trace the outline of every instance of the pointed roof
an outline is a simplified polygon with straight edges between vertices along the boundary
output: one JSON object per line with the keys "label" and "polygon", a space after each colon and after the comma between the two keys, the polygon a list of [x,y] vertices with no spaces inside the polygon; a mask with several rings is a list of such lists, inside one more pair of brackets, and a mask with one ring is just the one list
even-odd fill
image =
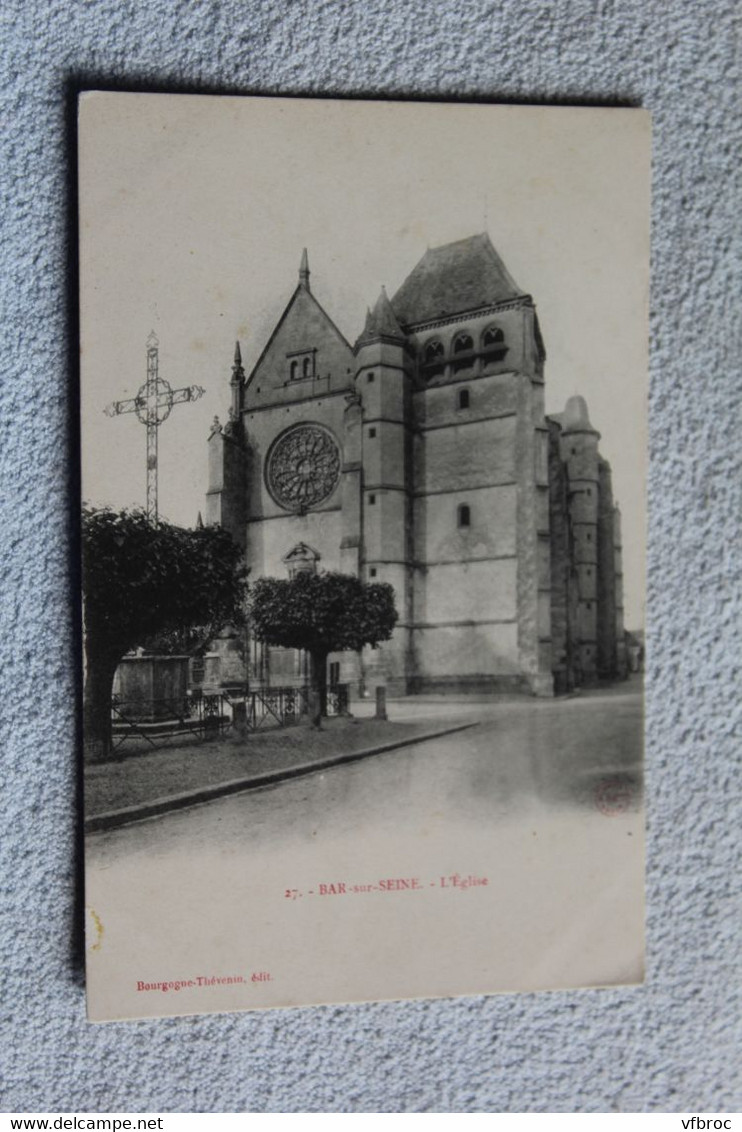
{"label": "pointed roof", "polygon": [[592,433],[599,436],[600,434],[595,430],[590,421],[586,400],[581,395],[574,395],[568,399],[565,409],[559,416],[562,429],[564,434],[579,432]]}
{"label": "pointed roof", "polygon": [[400,340],[404,340],[404,335],[383,285],[381,291],[372,310],[367,311],[365,326],[358,342],[365,342],[381,338],[390,338]]}
{"label": "pointed roof", "polygon": [[235,346],[234,358],[232,368],[232,375],[231,380],[232,384],[240,384],[244,382],[245,376],[245,372],[242,363],[241,349],[239,340],[237,340]]}
{"label": "pointed roof", "polygon": [[392,298],[392,306],[401,325],[408,326],[462,312],[477,309],[524,295],[512,278],[486,232],[428,250]]}
{"label": "pointed roof", "polygon": [[308,290],[310,289],[309,280],[310,272],[308,262],[308,252],[306,247],[303,249],[299,272],[299,279],[300,285],[304,286]]}

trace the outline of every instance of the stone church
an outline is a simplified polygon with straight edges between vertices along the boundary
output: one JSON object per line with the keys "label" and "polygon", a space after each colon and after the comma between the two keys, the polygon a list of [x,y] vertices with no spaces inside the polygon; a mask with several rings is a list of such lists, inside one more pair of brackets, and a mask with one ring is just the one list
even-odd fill
{"label": "stone church", "polygon": [[[228,424],[214,423],[210,437],[206,522],[225,526],[244,549],[251,576],[287,577],[297,570],[336,570],[393,585],[399,617],[393,638],[376,650],[330,657],[330,681],[370,687],[383,681],[392,693],[520,690],[544,696],[567,691],[578,685],[625,675],[620,520],[612,495],[610,467],[598,451],[599,438],[582,397],[571,397],[562,414],[544,415],[544,347],[533,297],[519,288],[485,233],[428,250],[391,299],[382,288],[354,345],[348,342],[312,292],[307,252],[303,253],[296,288],[249,376],[243,370],[239,344],[235,351]],[[289,650],[267,649],[254,640],[249,647],[250,683],[290,684],[305,678],[302,656]]]}

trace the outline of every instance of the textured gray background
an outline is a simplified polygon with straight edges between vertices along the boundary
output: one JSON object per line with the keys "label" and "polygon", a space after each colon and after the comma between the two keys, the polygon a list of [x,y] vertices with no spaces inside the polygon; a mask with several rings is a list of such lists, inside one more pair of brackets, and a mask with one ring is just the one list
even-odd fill
{"label": "textured gray background", "polygon": [[[672,0],[502,0],[386,0],[262,3],[150,0],[6,0],[1,17],[5,234],[3,253],[2,483],[3,655],[0,719],[3,728],[2,937],[5,1027],[2,1039],[3,1110],[81,1111],[701,1111],[739,1108],[739,945],[733,933],[739,902],[735,724],[739,733],[740,473],[739,227],[733,208],[740,148],[733,3]],[[75,374],[70,362],[70,111],[66,93],[73,82],[164,89],[470,97],[641,104],[654,115],[650,538],[648,976],[645,988],[303,1010],[90,1027],[84,1020],[82,974],[74,959],[76,821],[76,695],[70,551],[76,505],[73,466]]]}

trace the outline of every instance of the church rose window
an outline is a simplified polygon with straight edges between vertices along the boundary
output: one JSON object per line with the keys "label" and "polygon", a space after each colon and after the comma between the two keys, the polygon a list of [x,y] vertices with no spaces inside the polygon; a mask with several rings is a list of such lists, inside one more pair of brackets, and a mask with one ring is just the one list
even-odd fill
{"label": "church rose window", "polygon": [[326,500],[333,492],[339,480],[340,472],[340,451],[334,436],[321,425],[307,423],[293,426],[280,435],[273,443],[266,462],[266,484],[273,499],[284,509],[302,513]]}

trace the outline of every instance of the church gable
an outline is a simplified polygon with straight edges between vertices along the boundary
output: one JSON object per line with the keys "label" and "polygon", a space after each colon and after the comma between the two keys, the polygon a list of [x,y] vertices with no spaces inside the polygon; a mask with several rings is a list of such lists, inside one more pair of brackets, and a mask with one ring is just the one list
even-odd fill
{"label": "church gable", "polygon": [[312,294],[307,284],[300,283],[253,370],[246,389],[246,409],[254,408],[277,401],[304,399],[346,389],[352,381],[354,358],[350,345]]}

